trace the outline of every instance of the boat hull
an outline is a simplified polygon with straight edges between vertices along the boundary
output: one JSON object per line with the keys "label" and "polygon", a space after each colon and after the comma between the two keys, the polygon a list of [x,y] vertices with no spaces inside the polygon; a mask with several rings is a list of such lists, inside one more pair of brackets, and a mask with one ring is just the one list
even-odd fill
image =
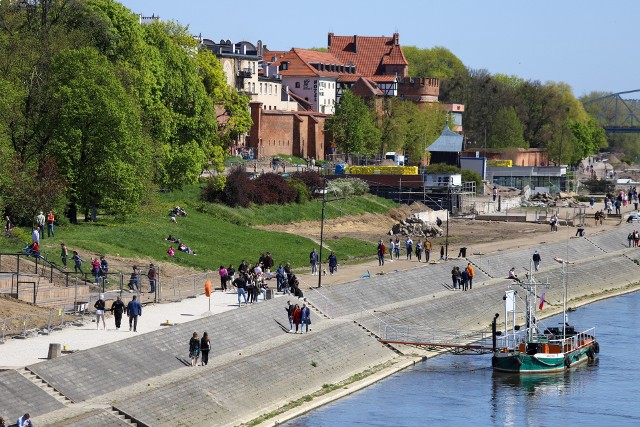
{"label": "boat hull", "polygon": [[558,353],[554,354],[544,353],[538,353],[530,355],[518,351],[510,352],[495,352],[492,360],[492,366],[495,371],[511,373],[547,373],[560,372],[582,364],[595,357],[596,352],[592,344],[583,347],[567,353]]}

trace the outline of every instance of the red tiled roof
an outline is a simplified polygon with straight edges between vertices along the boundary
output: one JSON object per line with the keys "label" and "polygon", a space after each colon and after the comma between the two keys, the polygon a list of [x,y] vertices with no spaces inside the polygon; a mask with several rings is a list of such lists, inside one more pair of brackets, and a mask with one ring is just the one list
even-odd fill
{"label": "red tiled roof", "polygon": [[391,83],[395,81],[397,76],[393,75],[375,75],[373,76],[369,76],[368,78],[377,83]]}
{"label": "red tiled roof", "polygon": [[398,43],[398,37],[396,33],[391,37],[345,36],[336,36],[331,33],[329,35],[329,52],[346,64],[351,63],[355,64],[357,73],[364,76],[370,77],[383,74],[383,65],[409,65]]}
{"label": "red tiled roof", "polygon": [[[332,55],[328,53],[309,50],[305,49],[294,48],[280,56],[273,64],[280,66],[280,74],[287,76],[314,76],[337,77],[342,73],[325,70],[320,70],[311,64],[326,64],[345,65]],[[288,62],[286,71],[281,66],[283,62]]]}
{"label": "red tiled roof", "polygon": [[358,96],[365,97],[373,95],[381,96],[385,94],[378,88],[376,84],[367,78],[361,77],[355,84],[352,89],[352,92]]}

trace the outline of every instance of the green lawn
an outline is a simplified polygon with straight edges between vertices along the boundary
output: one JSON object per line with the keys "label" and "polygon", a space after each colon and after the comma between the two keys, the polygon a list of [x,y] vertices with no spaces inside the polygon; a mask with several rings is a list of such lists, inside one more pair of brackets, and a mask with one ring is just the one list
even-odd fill
{"label": "green lawn", "polygon": [[[170,261],[166,252],[171,243],[164,241],[169,234],[180,239],[196,252],[196,256],[177,251],[173,261],[181,265],[201,269],[216,269],[220,265],[237,264],[244,259],[250,262],[256,262],[261,252],[270,251],[276,262],[290,262],[294,268],[308,265],[308,253],[318,245],[311,240],[290,234],[256,229],[250,226],[277,223],[287,223],[305,220],[319,220],[321,213],[321,201],[312,201],[303,205],[273,206],[257,206],[246,209],[234,209],[221,205],[205,203],[198,200],[198,186],[192,186],[180,191],[159,194],[157,201],[145,207],[140,215],[121,223],[110,217],[99,216],[97,223],[84,223],[56,227],[56,238],[42,240],[41,248],[43,253],[57,261],[60,242],[64,241],[70,249],[79,248],[86,258],[92,254],[118,255],[122,257],[149,257],[157,260]],[[335,202],[327,204],[326,217],[333,218],[343,215],[354,215],[369,212],[384,212],[395,206],[391,202],[368,195],[363,197]],[[375,244],[355,239],[343,238],[338,240],[327,239],[325,245],[326,257],[329,249],[336,251],[341,263],[375,255]],[[168,209],[177,205],[187,209],[188,217],[178,217],[178,224],[170,223]],[[19,242],[10,243],[4,239],[0,249],[13,251],[20,250],[23,245]],[[24,241],[29,239],[28,230],[15,230]]]}

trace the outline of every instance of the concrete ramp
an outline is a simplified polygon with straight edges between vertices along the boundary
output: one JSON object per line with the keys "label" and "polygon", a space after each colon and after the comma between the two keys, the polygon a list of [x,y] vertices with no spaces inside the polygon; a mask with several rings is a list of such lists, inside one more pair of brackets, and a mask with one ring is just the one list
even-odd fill
{"label": "concrete ramp", "polygon": [[208,425],[237,425],[247,421],[257,412],[269,412],[289,402],[294,396],[300,397],[321,389],[324,384],[336,383],[371,366],[393,359],[397,354],[371,337],[351,321],[341,320],[327,320],[307,334],[301,335],[287,334],[255,354],[237,356],[220,365],[211,360],[209,367],[183,368],[184,377],[179,380],[134,396],[127,397],[114,404],[117,409],[148,425],[158,426],[193,425],[204,425],[202,420],[212,420]]}
{"label": "concrete ramp", "polygon": [[[80,402],[118,390],[129,384],[146,381],[154,377],[172,372],[189,364],[188,353],[188,342],[194,332],[198,332],[200,337],[205,330],[209,333],[213,347],[210,357],[239,351],[248,346],[269,340],[282,334],[289,329],[288,318],[284,307],[285,301],[279,299],[265,301],[249,306],[142,335],[136,335],[132,332],[119,332],[133,335],[129,339],[109,344],[30,366],[29,369],[63,394],[76,402]],[[322,321],[321,316],[313,316],[314,324]],[[146,321],[143,313],[140,322]]]}

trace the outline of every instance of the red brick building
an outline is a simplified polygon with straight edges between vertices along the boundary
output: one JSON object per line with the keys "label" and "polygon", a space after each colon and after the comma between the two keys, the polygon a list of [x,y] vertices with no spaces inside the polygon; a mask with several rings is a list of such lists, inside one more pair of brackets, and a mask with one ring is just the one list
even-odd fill
{"label": "red brick building", "polygon": [[253,123],[249,136],[247,146],[253,148],[258,158],[274,156],[280,154],[292,155],[304,158],[310,157],[322,160],[324,159],[325,143],[324,122],[328,115],[320,113],[307,111],[292,111],[264,110],[260,102],[252,102],[250,106]]}

